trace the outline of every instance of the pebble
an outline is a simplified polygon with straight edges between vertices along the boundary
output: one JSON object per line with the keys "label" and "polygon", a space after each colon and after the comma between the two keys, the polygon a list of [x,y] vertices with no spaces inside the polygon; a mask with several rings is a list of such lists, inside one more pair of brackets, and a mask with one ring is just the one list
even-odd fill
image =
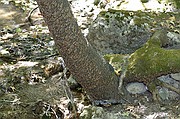
{"label": "pebble", "polygon": [[163,111],[167,109],[165,107],[161,107],[162,112]]}

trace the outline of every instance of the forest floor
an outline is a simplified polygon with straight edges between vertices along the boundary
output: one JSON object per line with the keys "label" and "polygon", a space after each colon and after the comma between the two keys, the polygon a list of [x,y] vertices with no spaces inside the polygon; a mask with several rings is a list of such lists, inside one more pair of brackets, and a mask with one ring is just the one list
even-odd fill
{"label": "forest floor", "polygon": [[[66,88],[64,82],[63,75],[67,75],[69,77],[69,72],[64,73],[63,61],[62,56],[58,54],[57,50],[54,46],[54,42],[37,8],[35,11],[34,10],[31,17],[33,21],[26,20],[28,13],[19,8],[16,4],[8,4],[6,5],[1,3],[0,6],[0,68],[0,119],[62,119],[63,117],[67,119],[74,119],[77,117],[84,119],[134,119],[138,118],[149,119],[180,119],[180,100],[167,101],[169,102],[164,104],[157,103],[152,100],[152,95],[147,91],[142,94],[130,95],[125,96],[123,104],[100,106],[94,106],[90,103],[82,90],[79,87],[72,91],[73,97],[64,90]],[[78,20],[78,22],[81,27],[84,34],[88,34],[88,26],[95,18],[95,12],[92,17],[89,13],[90,18],[84,16],[85,12],[81,12],[82,10],[77,9],[79,4],[74,1],[72,3],[73,11]],[[73,98],[77,108],[76,112],[73,108],[72,99]],[[71,75],[69,80],[72,80]],[[165,22],[170,19],[166,19]],[[85,10],[88,10],[88,6],[86,9]],[[84,24],[85,22],[89,23]]]}

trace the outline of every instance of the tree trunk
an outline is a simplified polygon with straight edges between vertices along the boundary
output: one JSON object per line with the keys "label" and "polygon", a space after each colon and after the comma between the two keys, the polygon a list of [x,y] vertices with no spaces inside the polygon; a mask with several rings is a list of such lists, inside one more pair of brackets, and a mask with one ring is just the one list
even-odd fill
{"label": "tree trunk", "polygon": [[55,43],[66,64],[70,71],[77,80],[77,82],[81,84],[83,88],[87,93],[92,101],[107,100],[112,100],[117,99],[119,98],[118,93],[118,79],[111,67],[91,46],[87,41],[81,32],[79,27],[78,27],[76,19],[74,18],[69,4],[67,0],[36,0],[39,6],[41,12],[55,41]]}

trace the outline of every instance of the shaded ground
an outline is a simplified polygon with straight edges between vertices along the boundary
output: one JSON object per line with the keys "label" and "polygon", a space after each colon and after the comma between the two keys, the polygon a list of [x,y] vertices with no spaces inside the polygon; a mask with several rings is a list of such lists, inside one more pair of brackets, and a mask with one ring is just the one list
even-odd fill
{"label": "shaded ground", "polygon": [[[27,13],[23,12],[16,7],[8,5],[1,5],[0,9],[6,16],[8,12],[14,14],[7,17],[1,17],[2,21],[0,24],[1,31],[0,34],[0,81],[0,119],[50,119],[63,118],[63,112],[66,119],[67,118],[75,118],[74,114],[75,114],[72,106],[67,98],[72,98],[71,95],[64,91],[65,86],[63,80],[64,70],[63,66],[63,62],[60,55],[57,54],[57,51],[54,47],[54,42],[50,36],[46,26],[42,25],[43,21],[39,15],[40,20],[36,24],[35,26],[31,26],[26,24],[25,23],[26,27],[19,27],[21,26],[16,27],[16,24],[23,24]],[[114,105],[101,108],[102,107],[94,107],[90,104],[85,96],[76,90],[76,92],[73,92],[74,98],[78,108],[77,113],[77,118],[81,112],[81,118],[84,119],[90,119],[91,117],[95,119],[101,118],[108,119],[121,119],[142,118],[149,119],[156,118],[156,119],[163,118],[180,118],[180,100],[170,101],[166,104],[159,104],[152,101],[152,96],[147,90],[144,94],[136,95],[126,94],[122,99],[122,104]],[[82,116],[85,111],[82,110],[93,110],[88,112],[92,114],[86,117]],[[38,17],[38,10],[36,14]],[[67,76],[69,75],[67,71]],[[23,18],[19,19],[16,18]],[[5,27],[10,26],[12,27]]]}

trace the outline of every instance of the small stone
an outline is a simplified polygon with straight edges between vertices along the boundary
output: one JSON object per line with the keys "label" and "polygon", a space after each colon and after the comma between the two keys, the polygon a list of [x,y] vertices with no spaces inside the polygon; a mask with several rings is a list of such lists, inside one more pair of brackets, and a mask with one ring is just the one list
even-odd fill
{"label": "small stone", "polygon": [[55,42],[53,40],[49,42],[48,45],[50,46],[54,46],[55,44]]}
{"label": "small stone", "polygon": [[165,107],[161,107],[162,112],[163,111],[167,109]]}
{"label": "small stone", "polygon": [[135,82],[133,83],[129,83],[126,87],[127,91],[132,94],[139,94],[144,93],[147,89],[147,88],[143,83]]}

